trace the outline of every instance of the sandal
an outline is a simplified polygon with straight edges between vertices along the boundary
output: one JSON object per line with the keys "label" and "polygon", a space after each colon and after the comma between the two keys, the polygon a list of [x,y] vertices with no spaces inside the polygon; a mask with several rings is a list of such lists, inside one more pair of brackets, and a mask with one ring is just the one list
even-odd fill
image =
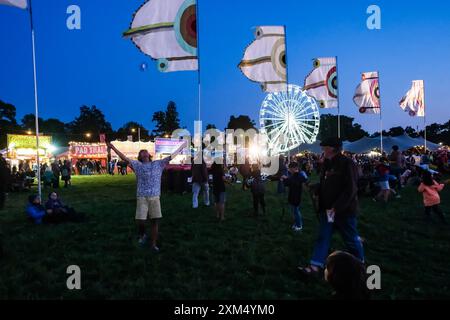
{"label": "sandal", "polygon": [[308,279],[323,279],[323,273],[322,269],[318,267],[318,269],[316,272],[310,265],[306,267],[302,267],[298,266],[297,268],[303,278]]}

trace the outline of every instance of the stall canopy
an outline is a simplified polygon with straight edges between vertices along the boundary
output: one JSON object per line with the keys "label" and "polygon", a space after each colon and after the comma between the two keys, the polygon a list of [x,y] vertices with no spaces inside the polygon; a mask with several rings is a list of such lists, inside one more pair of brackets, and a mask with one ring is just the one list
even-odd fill
{"label": "stall canopy", "polygon": [[[406,134],[402,134],[404,135],[393,137],[383,137],[383,148],[387,153],[391,150],[394,145],[398,146],[400,150],[407,150],[419,146],[423,146],[424,142],[423,138],[412,138]],[[380,138],[378,137],[374,138],[364,137],[363,138],[354,142],[344,144],[344,150],[353,153],[368,153],[373,150],[380,148]],[[427,141],[427,148],[432,151],[438,150],[440,146],[431,142]]]}
{"label": "stall canopy", "polygon": [[318,140],[312,144],[302,144],[290,151],[291,155],[295,155],[304,152],[309,152],[319,154],[322,152],[321,149],[320,145],[321,141]]}
{"label": "stall canopy", "polygon": [[[122,141],[112,141],[111,143],[126,156],[131,159],[137,159],[137,157],[139,153],[139,151],[144,149],[148,151],[153,157],[155,154],[155,144],[152,142],[146,142],[140,141],[142,142]],[[114,151],[110,151],[113,158],[118,158],[118,157]]]}

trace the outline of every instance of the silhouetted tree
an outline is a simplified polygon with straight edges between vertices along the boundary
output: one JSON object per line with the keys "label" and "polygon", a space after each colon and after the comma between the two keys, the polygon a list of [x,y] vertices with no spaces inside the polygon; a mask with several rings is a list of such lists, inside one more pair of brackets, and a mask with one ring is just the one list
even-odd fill
{"label": "silhouetted tree", "polygon": [[[362,129],[361,125],[357,123],[352,123],[354,122],[354,118],[343,115],[340,116],[341,128],[341,139],[351,141],[355,141],[360,139],[365,136],[369,136],[368,132]],[[320,127],[319,132],[318,139],[321,140],[332,137],[337,137],[338,133],[338,116],[330,114],[323,114],[320,118]]]}
{"label": "silhouetted tree", "polygon": [[175,102],[170,101],[165,112],[161,111],[156,112],[153,114],[152,121],[156,123],[155,127],[156,128],[152,131],[154,135],[159,136],[171,135],[173,131],[180,128],[180,123],[178,111],[177,111]]}
{"label": "silhouetted tree", "polygon": [[[102,111],[95,106],[88,107],[84,105],[85,106],[80,107],[80,115],[73,121],[67,124],[67,127],[72,136],[77,136],[82,141],[98,141],[100,134],[106,134],[110,136],[114,134],[110,123],[106,121],[105,117]],[[86,138],[85,133],[91,134],[91,138]]]}
{"label": "silhouetted tree", "polygon": [[227,129],[234,129],[232,130],[242,129],[245,131],[249,129],[256,129],[256,125],[254,121],[250,119],[250,117],[246,115],[239,115],[238,117],[232,116],[231,116],[229,121],[227,125]]}
{"label": "silhouetted tree", "polygon": [[17,133],[21,129],[16,120],[16,109],[14,105],[4,102],[0,100],[0,148],[2,149],[7,147],[7,134]]}
{"label": "silhouetted tree", "polygon": [[141,141],[146,141],[150,139],[149,132],[144,126],[136,122],[128,122],[118,129],[116,134],[116,138],[123,141],[127,140],[128,136],[132,136],[133,137],[133,141],[138,141],[138,129],[140,129],[140,135]]}

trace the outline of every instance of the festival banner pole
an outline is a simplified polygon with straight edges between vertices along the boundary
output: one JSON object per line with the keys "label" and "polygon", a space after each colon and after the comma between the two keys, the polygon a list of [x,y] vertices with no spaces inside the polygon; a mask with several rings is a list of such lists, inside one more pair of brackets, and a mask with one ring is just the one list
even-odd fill
{"label": "festival banner pole", "polygon": [[40,147],[39,142],[39,121],[38,102],[37,83],[36,66],[35,43],[35,34],[33,21],[32,10],[32,0],[29,0],[29,8],[30,22],[32,42],[32,53],[33,69],[34,89],[35,111],[35,118],[36,140],[36,146],[37,150],[36,152],[37,170],[38,192],[40,198],[42,193],[41,186],[40,162],[39,147]]}
{"label": "festival banner pole", "polygon": [[[286,75],[286,90],[288,93],[289,87],[288,67],[288,58],[287,51],[288,53],[287,36],[287,27],[288,26],[284,25],[285,46],[285,55]],[[290,130],[290,109],[288,109],[288,130]],[[288,163],[290,163],[290,161],[291,153],[289,149],[288,154]],[[288,139],[287,143],[289,143],[290,131],[288,131]]]}
{"label": "festival banner pole", "polygon": [[197,43],[197,53],[198,73],[198,121],[201,121],[201,81],[200,62],[200,41],[199,33],[200,29],[199,8],[199,0],[196,0],[196,23]]}
{"label": "festival banner pole", "polygon": [[381,154],[383,154],[383,127],[382,110],[381,95],[380,72],[378,71],[378,80],[379,98],[379,102],[380,120],[380,146]]}
{"label": "festival banner pole", "polygon": [[340,140],[341,136],[341,129],[340,112],[340,95],[339,91],[340,85],[339,80],[338,63],[338,56],[335,56],[336,60],[336,69],[337,85],[337,91],[338,109],[338,137]]}
{"label": "festival banner pole", "polygon": [[422,87],[423,93],[423,103],[424,121],[424,144],[425,152],[427,152],[427,134],[426,117],[426,112],[425,95],[425,89],[424,80],[423,83],[423,89]]}

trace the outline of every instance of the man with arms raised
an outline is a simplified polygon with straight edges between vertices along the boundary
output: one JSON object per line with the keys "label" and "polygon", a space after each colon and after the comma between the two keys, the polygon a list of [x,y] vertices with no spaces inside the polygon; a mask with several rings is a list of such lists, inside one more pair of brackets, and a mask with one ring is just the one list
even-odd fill
{"label": "man with arms raised", "polygon": [[141,150],[138,156],[138,160],[130,160],[114,146],[109,142],[106,144],[124,161],[129,164],[135,173],[137,181],[137,198],[136,219],[139,236],[139,244],[144,245],[147,241],[147,235],[145,229],[145,223],[148,217],[150,218],[151,228],[151,247],[154,252],[159,252],[157,245],[159,219],[162,218],[160,202],[161,186],[161,179],[163,171],[167,164],[185,148],[186,144],[184,141],[173,154],[161,160],[152,161],[148,150]]}

